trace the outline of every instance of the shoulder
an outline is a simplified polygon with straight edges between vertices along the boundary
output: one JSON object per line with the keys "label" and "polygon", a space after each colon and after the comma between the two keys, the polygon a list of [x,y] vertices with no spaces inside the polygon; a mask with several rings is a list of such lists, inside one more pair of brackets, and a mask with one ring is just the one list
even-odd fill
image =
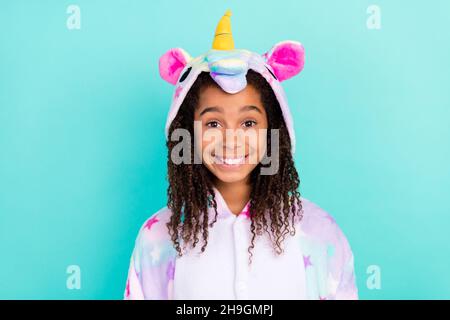
{"label": "shoulder", "polygon": [[357,298],[357,291],[354,272],[354,262],[352,250],[344,233],[330,214],[316,204],[304,198],[301,197],[303,216],[299,223],[300,231],[300,242],[307,276],[319,279],[317,288],[308,293],[310,297],[316,298],[352,299]]}
{"label": "shoulder", "polygon": [[146,247],[150,245],[165,244],[171,241],[171,239],[167,225],[170,219],[172,212],[166,205],[147,218],[142,224],[139,230],[138,235],[136,239],[136,245],[140,247]]}
{"label": "shoulder", "polygon": [[348,256],[351,252],[351,250],[347,239],[344,233],[332,215],[315,203],[305,198],[301,197],[302,208],[303,216],[299,223],[301,234],[307,242],[316,247],[321,245],[324,247],[339,251],[341,255]]}
{"label": "shoulder", "polygon": [[130,265],[128,282],[125,297],[137,297],[147,299],[167,299],[171,297],[170,284],[173,278],[175,268],[176,252],[171,240],[166,223],[170,221],[171,212],[167,207],[163,207],[144,221],[139,230],[132,256]]}

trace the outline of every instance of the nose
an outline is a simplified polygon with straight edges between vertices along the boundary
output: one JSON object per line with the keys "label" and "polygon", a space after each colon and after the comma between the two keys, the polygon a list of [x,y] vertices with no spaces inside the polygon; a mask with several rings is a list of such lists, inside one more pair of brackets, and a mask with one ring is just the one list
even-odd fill
{"label": "nose", "polygon": [[232,135],[228,135],[224,137],[223,150],[225,156],[233,157],[237,157],[244,156],[245,154],[245,145],[240,137],[240,135],[234,134]]}

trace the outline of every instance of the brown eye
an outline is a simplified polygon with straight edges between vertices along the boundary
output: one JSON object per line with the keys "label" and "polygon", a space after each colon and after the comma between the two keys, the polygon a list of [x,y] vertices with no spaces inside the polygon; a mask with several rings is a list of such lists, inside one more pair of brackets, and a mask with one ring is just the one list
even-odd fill
{"label": "brown eye", "polygon": [[248,120],[244,122],[244,126],[247,127],[252,127],[256,125],[256,121],[250,120]]}
{"label": "brown eye", "polygon": [[208,127],[215,128],[219,127],[219,123],[216,121],[211,121],[207,123],[206,126]]}

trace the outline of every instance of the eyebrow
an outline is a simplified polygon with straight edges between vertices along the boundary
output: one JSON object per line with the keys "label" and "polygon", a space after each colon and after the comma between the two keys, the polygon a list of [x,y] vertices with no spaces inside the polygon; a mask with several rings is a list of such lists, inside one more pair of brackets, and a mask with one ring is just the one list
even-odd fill
{"label": "eyebrow", "polygon": [[[200,112],[200,116],[208,112],[216,112],[223,113],[223,108],[222,108],[218,106],[210,106],[212,107],[207,107],[203,110]],[[255,110],[256,111],[262,114],[261,110],[257,106],[251,105],[248,105],[241,107],[240,112],[249,111]]]}

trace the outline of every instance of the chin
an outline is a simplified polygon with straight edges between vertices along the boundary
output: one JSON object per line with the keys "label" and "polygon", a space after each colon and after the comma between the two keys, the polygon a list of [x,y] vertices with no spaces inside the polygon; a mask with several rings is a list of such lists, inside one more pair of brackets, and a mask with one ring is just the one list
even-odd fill
{"label": "chin", "polygon": [[225,183],[233,183],[238,182],[243,180],[248,176],[246,175],[228,174],[215,174],[216,178],[222,182]]}

